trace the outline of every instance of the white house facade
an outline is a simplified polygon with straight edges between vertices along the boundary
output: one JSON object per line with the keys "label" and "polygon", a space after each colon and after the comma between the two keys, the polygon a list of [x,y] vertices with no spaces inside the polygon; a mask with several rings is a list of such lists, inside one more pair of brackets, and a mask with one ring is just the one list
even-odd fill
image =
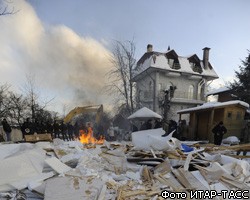
{"label": "white house facade", "polygon": [[163,105],[165,91],[171,88],[175,88],[173,96],[171,99],[169,116],[171,119],[178,120],[177,111],[197,106],[203,104],[205,101],[205,93],[207,90],[207,82],[219,78],[209,61],[209,48],[205,47],[203,50],[203,61],[195,54],[186,57],[180,56],[172,49],[165,52],[159,52],[153,51],[153,45],[147,45],[147,51],[139,60],[133,74],[133,81],[136,82],[136,91],[138,103],[138,107],[147,107],[162,115],[163,113]]}

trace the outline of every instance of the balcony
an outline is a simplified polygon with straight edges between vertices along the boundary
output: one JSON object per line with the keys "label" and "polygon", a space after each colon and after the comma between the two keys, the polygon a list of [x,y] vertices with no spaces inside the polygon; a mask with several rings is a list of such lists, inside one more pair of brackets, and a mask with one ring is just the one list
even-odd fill
{"label": "balcony", "polygon": [[179,70],[181,68],[180,63],[175,63],[175,61],[171,67],[172,69]]}
{"label": "balcony", "polygon": [[201,95],[199,95],[199,98],[195,98],[197,97],[193,94],[187,91],[175,91],[174,94],[174,96],[172,100],[175,101],[179,101],[192,102],[196,102],[196,101],[200,102],[204,102],[205,100],[205,98],[201,98]]}

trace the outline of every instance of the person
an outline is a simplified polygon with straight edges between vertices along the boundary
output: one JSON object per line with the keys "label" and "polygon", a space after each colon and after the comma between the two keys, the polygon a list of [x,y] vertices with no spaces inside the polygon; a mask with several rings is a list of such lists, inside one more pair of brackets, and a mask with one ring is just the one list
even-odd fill
{"label": "person", "polygon": [[134,124],[132,124],[132,132],[137,132],[138,131],[138,127]]}
{"label": "person", "polygon": [[79,134],[79,126],[77,122],[75,122],[74,127],[74,134],[77,139],[80,139]]}
{"label": "person", "polygon": [[172,134],[173,137],[177,137],[177,124],[174,120],[170,120],[169,122],[168,131],[163,135],[162,136],[162,137],[166,137],[168,135],[173,132],[173,136]]}
{"label": "person", "polygon": [[162,124],[161,120],[157,119],[155,123],[154,129],[162,128]]}
{"label": "person", "polygon": [[53,124],[53,138],[60,138],[60,130],[59,132],[60,127],[59,123],[55,120]]}
{"label": "person", "polygon": [[73,135],[74,131],[74,128],[72,124],[70,122],[69,124],[68,122],[67,127],[68,132],[69,140],[73,141],[74,139]]}
{"label": "person", "polygon": [[12,130],[9,124],[5,118],[4,118],[2,122],[4,132],[6,133],[6,141],[11,141],[11,132]]}
{"label": "person", "polygon": [[64,140],[65,142],[65,140],[69,141],[69,139],[67,133],[67,126],[66,125],[62,120],[59,126],[59,132],[61,133],[63,141]]}
{"label": "person", "polygon": [[150,119],[148,120],[144,123],[142,125],[140,130],[147,130],[152,129],[152,120]]}
{"label": "person", "polygon": [[188,126],[186,120],[182,120],[181,125],[181,127],[179,131],[180,131],[180,139],[184,141],[187,140],[188,136]]}
{"label": "person", "polygon": [[[250,142],[250,121],[248,121],[243,129],[241,133],[241,135],[240,139],[241,143],[245,144]],[[244,157],[247,153],[247,150],[239,150],[238,152],[237,150],[237,154],[238,156],[241,152],[242,151],[243,151],[243,155]]]}
{"label": "person", "polygon": [[21,129],[23,135],[23,139],[25,135],[32,135],[34,132],[33,125],[30,121],[30,118],[27,118],[25,122],[22,124]]}
{"label": "person", "polygon": [[220,121],[212,130],[212,131],[214,135],[214,144],[217,145],[221,145],[222,139],[223,139],[223,135],[227,133],[227,130],[225,126],[224,126],[222,121]]}
{"label": "person", "polygon": [[111,123],[109,129],[108,128],[108,133],[110,141],[114,141],[115,139],[115,133],[113,125],[113,123]]}

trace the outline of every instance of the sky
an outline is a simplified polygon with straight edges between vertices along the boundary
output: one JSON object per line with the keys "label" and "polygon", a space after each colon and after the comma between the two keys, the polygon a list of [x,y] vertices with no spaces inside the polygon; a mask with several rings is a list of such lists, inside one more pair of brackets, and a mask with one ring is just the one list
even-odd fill
{"label": "sky", "polygon": [[247,49],[250,49],[250,14],[249,10],[250,0],[212,0],[208,1],[192,0],[159,0],[155,1],[145,0],[108,0],[104,1],[94,0],[11,0],[7,8],[14,8],[17,12],[13,15],[0,16],[0,84],[7,83],[11,84],[14,90],[20,90],[25,83],[27,76],[33,76],[42,99],[54,99],[49,108],[61,112],[66,106],[68,110],[81,105],[107,103],[111,101],[111,97],[103,93],[103,87],[107,82],[106,73],[111,69],[110,57],[114,40],[122,41],[133,40],[136,46],[136,58],[138,59],[145,53],[147,44],[152,44],[155,51],[165,52],[169,46],[176,51],[178,55],[185,56],[196,53],[202,60],[203,47],[211,48],[209,57],[210,61],[220,78],[210,85],[216,88],[222,86],[227,82],[233,80],[235,71],[247,55]]}

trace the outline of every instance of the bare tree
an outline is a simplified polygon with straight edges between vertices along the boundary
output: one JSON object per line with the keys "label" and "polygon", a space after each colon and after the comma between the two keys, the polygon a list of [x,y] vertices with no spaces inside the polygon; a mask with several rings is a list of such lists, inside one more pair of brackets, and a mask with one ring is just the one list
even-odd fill
{"label": "bare tree", "polygon": [[14,7],[10,8],[9,5],[10,4],[13,2],[10,0],[0,0],[0,16],[14,14],[18,12]]}
{"label": "bare tree", "polygon": [[15,94],[14,92],[10,92],[9,99],[9,109],[11,120],[12,122],[21,126],[22,123],[27,116],[27,110],[28,106],[27,99],[22,96],[24,95]]}
{"label": "bare tree", "polygon": [[0,118],[7,117],[8,115],[8,110],[9,112],[8,106],[9,100],[8,96],[9,88],[10,86],[7,84],[2,84],[4,85],[0,85]]}
{"label": "bare tree", "polygon": [[35,81],[34,75],[27,75],[26,78],[27,81],[25,85],[24,90],[26,94],[27,103],[32,120],[35,121],[38,116],[48,115],[49,114],[44,111],[46,111],[45,109],[51,101],[53,101],[54,98],[51,99],[47,101],[42,102],[42,101],[39,96],[39,91],[38,93],[37,87]]}
{"label": "bare tree", "polygon": [[134,111],[135,99],[134,101],[135,83],[132,82],[133,70],[135,66],[136,62],[135,55],[135,45],[133,41],[119,42],[121,41],[115,41],[111,60],[113,67],[109,73],[108,72],[108,77],[110,81],[110,83],[108,86],[108,91],[112,93],[112,94],[116,94],[117,99],[116,99],[119,104],[119,105],[124,104],[129,115],[130,114]]}

